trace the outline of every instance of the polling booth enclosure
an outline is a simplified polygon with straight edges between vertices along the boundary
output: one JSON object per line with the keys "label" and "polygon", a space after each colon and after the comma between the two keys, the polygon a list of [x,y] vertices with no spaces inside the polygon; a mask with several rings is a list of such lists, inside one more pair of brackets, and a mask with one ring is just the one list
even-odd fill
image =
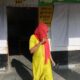
{"label": "polling booth enclosure", "polygon": [[[11,48],[12,51],[18,53],[19,55],[22,55],[22,53],[18,53],[19,51],[18,50],[21,50],[22,49],[22,46],[24,46],[26,42],[26,39],[29,40],[29,37],[32,32],[32,31],[30,31],[30,29],[32,30],[34,26],[34,27],[37,26],[38,21],[43,18],[44,21],[45,21],[48,25],[49,26],[49,39],[50,39],[50,45],[51,45],[51,53],[52,53],[53,58],[54,58],[55,62],[59,65],[61,66],[67,66],[68,67],[74,66],[75,64],[80,64],[80,59],[79,58],[80,57],[80,1],[77,1],[75,0],[59,0],[58,2],[57,0],[0,0],[0,68],[1,70],[6,70],[7,67],[8,67],[8,60],[10,59],[8,57],[10,53],[10,48]],[[9,22],[8,24],[8,22],[10,18],[10,21],[13,20],[13,15],[11,16],[9,14],[7,14],[9,9],[10,10],[10,14],[12,13],[13,14],[15,15],[14,19],[15,18],[16,22],[18,22],[18,20],[19,18],[18,17],[20,17],[20,20],[23,21],[23,23],[20,22],[21,25],[25,25],[24,22],[27,24],[29,22],[29,19],[28,19],[29,17],[26,19],[26,16],[29,16],[27,15],[28,11],[30,11],[30,14],[33,13],[33,17],[30,16],[30,17],[32,24],[30,24],[31,27],[28,27],[31,28],[28,30],[28,28],[25,28],[26,26],[24,27],[24,31],[22,30],[23,29],[23,27],[22,28],[21,27],[19,28],[19,24],[18,27],[16,28],[16,26]],[[18,40],[22,40],[21,45],[16,46],[17,40],[12,38],[13,39],[13,42],[9,42],[10,41],[13,34],[14,34],[14,38],[19,34],[18,32],[22,31],[23,35],[25,34],[25,37],[22,38],[21,35],[19,35],[21,38],[18,39]],[[17,14],[16,14],[16,11],[15,10],[13,12],[11,12],[11,10],[12,8],[17,9],[17,10],[20,9],[20,11],[21,13],[19,14],[19,16],[17,14],[19,13],[17,12]],[[28,47],[25,47],[26,49],[25,50],[27,53],[29,50]],[[26,37],[26,35],[28,34],[28,37]],[[14,47],[10,47],[10,45]],[[16,47],[13,46],[14,44]],[[12,43],[9,45],[9,43]],[[23,51],[24,51],[24,48],[23,48]],[[17,51],[15,51],[15,48]],[[13,55],[16,55],[16,54],[13,54]],[[15,16],[17,15],[18,17]],[[27,19],[28,21],[26,22]],[[24,14],[26,14],[26,16]],[[21,18],[20,16],[22,16]],[[28,26],[30,25],[28,24]],[[22,29],[20,30],[20,28]],[[14,31],[13,33],[12,31]],[[23,43],[24,45],[22,45]],[[29,55],[28,57],[30,57]],[[22,13],[23,10],[23,13]],[[25,42],[24,42],[25,39]],[[15,12],[15,14],[14,13]]]}

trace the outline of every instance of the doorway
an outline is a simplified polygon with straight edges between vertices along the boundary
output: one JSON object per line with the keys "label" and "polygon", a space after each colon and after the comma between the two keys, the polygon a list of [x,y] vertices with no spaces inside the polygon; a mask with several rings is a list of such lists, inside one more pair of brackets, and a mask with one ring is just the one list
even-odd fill
{"label": "doorway", "polygon": [[7,7],[7,16],[8,30],[8,41],[9,51],[9,55],[24,55],[29,57],[29,40],[30,36],[34,31],[34,30],[36,27],[38,23],[38,8],[32,7]]}

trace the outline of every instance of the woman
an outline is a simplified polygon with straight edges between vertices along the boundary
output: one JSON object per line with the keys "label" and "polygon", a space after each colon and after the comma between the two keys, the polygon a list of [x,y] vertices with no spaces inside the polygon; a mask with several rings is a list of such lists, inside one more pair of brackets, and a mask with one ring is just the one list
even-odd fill
{"label": "woman", "polygon": [[54,66],[55,64],[55,63],[52,58],[50,52],[49,44],[47,35],[48,33],[48,28],[46,24],[42,22],[40,22],[38,26],[34,32],[35,33],[31,35],[29,43],[29,49],[31,54],[33,55],[32,62],[33,77],[33,80],[53,80],[52,70],[51,66],[51,62]]}

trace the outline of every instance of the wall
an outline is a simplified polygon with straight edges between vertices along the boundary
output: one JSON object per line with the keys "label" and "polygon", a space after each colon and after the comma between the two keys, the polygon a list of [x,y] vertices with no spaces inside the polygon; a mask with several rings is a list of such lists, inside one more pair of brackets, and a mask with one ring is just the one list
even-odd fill
{"label": "wall", "polygon": [[6,8],[4,6],[0,5],[0,69],[5,69],[8,65],[7,66],[8,62],[8,50],[7,37],[7,21],[6,12]]}
{"label": "wall", "polygon": [[37,7],[38,5],[38,0],[7,0],[3,3],[7,6],[11,6],[18,7]]}

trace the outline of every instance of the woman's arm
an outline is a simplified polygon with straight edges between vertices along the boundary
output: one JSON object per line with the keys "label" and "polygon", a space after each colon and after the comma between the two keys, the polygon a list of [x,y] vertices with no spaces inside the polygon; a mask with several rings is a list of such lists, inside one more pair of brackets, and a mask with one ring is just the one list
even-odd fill
{"label": "woman's arm", "polygon": [[53,59],[51,53],[50,55],[50,59],[54,67],[56,65],[55,61]]}
{"label": "woman's arm", "polygon": [[33,54],[40,46],[42,44],[48,39],[44,38],[43,39],[43,40],[37,44],[32,48],[30,49],[30,53]]}
{"label": "woman's arm", "polygon": [[32,54],[38,49],[41,44],[41,42],[39,42],[39,43],[34,46],[34,47],[30,49],[30,53]]}

